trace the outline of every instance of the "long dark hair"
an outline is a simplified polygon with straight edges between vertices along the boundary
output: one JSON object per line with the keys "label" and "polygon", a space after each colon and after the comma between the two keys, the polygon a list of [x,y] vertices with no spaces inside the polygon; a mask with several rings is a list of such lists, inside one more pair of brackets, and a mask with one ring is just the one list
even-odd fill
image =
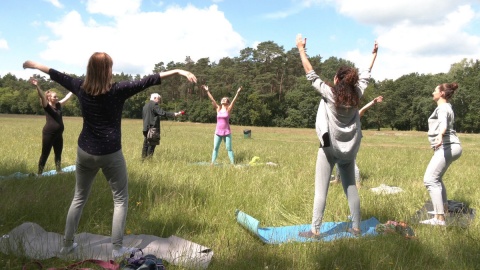
{"label": "long dark hair", "polygon": [[102,94],[104,94],[109,91],[111,87],[112,77],[113,77],[112,72],[113,61],[111,57],[106,53],[102,52],[95,52],[90,58],[88,63],[86,76],[82,86],[86,93],[95,96]]}
{"label": "long dark hair", "polygon": [[337,83],[333,87],[333,92],[335,100],[335,106],[337,107],[341,105],[347,107],[358,107],[359,103],[359,96],[357,92],[356,88],[359,78],[358,72],[356,68],[345,66],[338,68],[336,75]]}

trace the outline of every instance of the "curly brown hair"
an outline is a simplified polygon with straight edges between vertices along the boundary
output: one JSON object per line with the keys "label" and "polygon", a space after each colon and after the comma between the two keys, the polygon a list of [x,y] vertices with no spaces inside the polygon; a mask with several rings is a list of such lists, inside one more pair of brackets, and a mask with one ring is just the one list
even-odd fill
{"label": "curly brown hair", "polygon": [[356,89],[356,86],[359,80],[359,75],[357,69],[352,67],[345,66],[339,68],[336,73],[337,83],[333,87],[333,92],[335,99],[335,106],[337,107],[341,105],[347,107],[358,107],[360,98]]}

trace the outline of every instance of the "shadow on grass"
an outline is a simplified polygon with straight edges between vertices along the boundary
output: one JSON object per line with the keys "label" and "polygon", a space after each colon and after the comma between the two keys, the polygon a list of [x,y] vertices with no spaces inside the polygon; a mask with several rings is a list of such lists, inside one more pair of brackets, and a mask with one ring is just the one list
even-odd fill
{"label": "shadow on grass", "polygon": [[27,171],[28,169],[27,162],[22,160],[23,161],[20,161],[12,159],[5,159],[1,161],[0,162],[0,176],[6,177],[18,172],[24,174],[33,173],[35,172]]}

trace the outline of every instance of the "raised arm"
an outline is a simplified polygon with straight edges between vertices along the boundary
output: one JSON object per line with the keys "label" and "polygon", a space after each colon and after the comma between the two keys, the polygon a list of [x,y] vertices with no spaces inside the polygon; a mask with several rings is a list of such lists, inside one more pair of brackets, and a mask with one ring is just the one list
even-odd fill
{"label": "raised arm", "polygon": [[63,104],[67,102],[71,97],[73,94],[72,92],[69,92],[63,99],[58,102],[63,106]]}
{"label": "raised arm", "polygon": [[375,98],[360,109],[359,112],[360,117],[362,117],[367,110],[375,104],[383,101],[383,96],[379,96]]}
{"label": "raised arm", "polygon": [[173,69],[175,70],[164,71],[159,73],[159,74],[162,79],[173,75],[177,75],[177,74],[185,77],[191,82],[196,83],[197,81],[197,80],[194,74],[190,72],[184,70],[178,69]]}
{"label": "raised arm", "polygon": [[242,85],[241,87],[239,87],[237,91],[235,96],[234,97],[227,110],[228,110],[229,114],[233,108],[235,102],[239,94],[242,89]]}
{"label": "raised arm", "polygon": [[31,84],[35,85],[36,87],[37,92],[40,99],[40,103],[42,107],[43,108],[44,108],[48,105],[48,101],[45,95],[42,90],[41,90],[37,80],[33,78],[32,78],[29,80]]}
{"label": "raised arm", "polygon": [[374,47],[372,51],[372,55],[373,54],[371,63],[369,67],[370,72],[371,70],[372,69],[377,56],[378,48],[378,43],[376,40],[374,43]]}
{"label": "raised arm", "polygon": [[303,67],[304,67],[305,73],[308,73],[313,70],[313,68],[307,57],[306,52],[306,48],[305,50],[306,43],[305,39],[303,39],[301,34],[297,34],[296,40],[296,44],[299,51],[299,52]]}
{"label": "raised arm", "polygon": [[36,69],[43,72],[44,73],[48,74],[50,69],[50,68],[46,66],[36,62],[29,60],[28,60],[23,63],[23,68],[25,69],[29,68],[30,69]]}
{"label": "raised arm", "polygon": [[218,109],[219,107],[219,105],[218,105],[213,97],[209,91],[208,86],[204,85],[202,85],[202,88],[205,90],[215,109]]}

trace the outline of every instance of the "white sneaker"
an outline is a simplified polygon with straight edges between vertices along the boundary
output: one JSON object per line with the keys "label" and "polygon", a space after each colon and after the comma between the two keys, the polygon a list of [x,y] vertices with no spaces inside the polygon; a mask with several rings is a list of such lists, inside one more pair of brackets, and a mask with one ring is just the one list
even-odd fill
{"label": "white sneaker", "polygon": [[421,224],[424,224],[436,226],[446,226],[446,222],[441,220],[435,219],[437,218],[433,218],[431,219],[420,221]]}
{"label": "white sneaker", "polygon": [[122,256],[133,254],[140,250],[139,248],[131,247],[121,247],[121,248],[117,250],[115,249],[112,250],[112,255],[113,259],[119,258],[120,257],[124,257]]}
{"label": "white sneaker", "polygon": [[77,243],[73,243],[72,246],[64,247],[61,248],[59,254],[62,255],[66,255],[72,252],[78,245]]}

